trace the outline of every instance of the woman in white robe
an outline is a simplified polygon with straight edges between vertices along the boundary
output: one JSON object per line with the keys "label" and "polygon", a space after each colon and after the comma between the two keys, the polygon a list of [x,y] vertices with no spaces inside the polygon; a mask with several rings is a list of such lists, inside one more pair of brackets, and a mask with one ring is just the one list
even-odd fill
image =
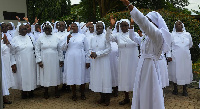
{"label": "woman in white robe", "polygon": [[36,46],[36,51],[35,49],[36,55],[36,61],[39,65],[40,66],[39,75],[39,80],[37,80],[38,84],[36,85],[40,85],[45,87],[45,89],[44,96],[47,100],[49,96],[48,93],[48,87],[53,86],[55,86],[55,97],[59,99],[60,95],[58,91],[58,85],[60,85],[61,84],[60,79],[61,72],[60,71],[60,67],[64,66],[63,65],[63,53],[59,44],[60,40],[53,34],[52,33],[52,28],[53,28],[50,23],[47,22],[44,28],[45,32],[45,35],[41,36],[37,41]]}
{"label": "woman in white robe", "polygon": [[182,95],[185,96],[189,95],[188,94],[186,88],[188,86],[186,85],[191,83],[193,78],[192,69],[192,64],[190,50],[193,44],[191,35],[190,34],[190,33],[185,31],[185,28],[182,22],[181,21],[177,21],[175,24],[172,34],[172,41],[171,46],[172,52],[169,52],[168,56],[167,56],[169,61],[172,61],[170,62],[169,63],[169,79],[174,82],[174,87],[173,94],[177,95],[178,93],[177,84],[179,85],[183,85],[183,91]]}
{"label": "woman in white robe", "polygon": [[[91,63],[92,59],[90,58],[89,47],[90,49],[91,40],[94,36],[95,34],[94,30],[95,32],[95,28],[92,22],[89,26],[88,24],[88,30],[90,31],[85,32],[85,37],[86,35],[85,39],[88,40],[86,42],[88,43],[85,49],[86,51],[86,63],[90,63],[91,66]],[[90,74],[91,68],[92,67],[88,66],[89,68],[86,67],[85,70],[85,82],[88,83],[90,82]]]}
{"label": "woman in white robe", "polygon": [[[57,23],[58,28],[58,32],[56,33],[55,34],[56,37],[58,37],[60,43],[61,42],[69,35],[69,32],[67,32],[66,27],[66,25],[64,21],[59,21],[59,23]],[[63,84],[62,89],[63,91],[70,92],[71,90],[69,85]],[[61,78],[61,83],[63,83],[63,78],[64,66],[60,68],[61,73],[60,77],[61,75],[60,80]],[[67,51],[62,51],[63,53],[63,57],[66,58],[64,56],[66,52]]]}
{"label": "woman in white robe", "polygon": [[[27,94],[29,94],[29,97],[33,97],[33,91],[36,87],[36,67],[34,51],[34,46],[32,42],[30,37],[27,34],[27,30],[26,26],[22,24],[23,25],[19,26],[19,35],[14,37],[11,42],[12,49],[11,50],[12,55],[11,59],[12,69],[14,73],[13,75],[14,77],[15,86],[13,86],[13,89],[17,89],[22,90],[22,98],[27,98]],[[30,93],[27,93],[28,92]]]}
{"label": "woman in white robe", "polygon": [[110,42],[106,40],[105,27],[106,26],[102,23],[104,22],[97,22],[96,27],[96,34],[91,40],[90,48],[91,52],[89,53],[91,53],[90,57],[92,58],[91,65],[90,79],[90,83],[89,87],[92,91],[96,92],[100,92],[101,96],[101,98],[98,102],[99,104],[104,103],[107,107],[110,103],[110,97],[109,93],[112,93],[112,81],[110,64],[109,55],[111,49],[110,44]]}
{"label": "woman in white robe", "polygon": [[[3,38],[1,43],[2,55],[2,59],[4,63],[3,63],[5,68],[4,69],[6,73],[6,77],[7,83],[8,88],[10,88],[14,86],[14,80],[13,73],[11,67],[11,50],[10,52],[11,45],[10,44],[6,44],[4,40],[4,38]],[[7,36],[3,36],[6,37],[7,40]],[[10,43],[9,41],[8,43]]]}
{"label": "woman in white robe", "polygon": [[[10,86],[9,84],[11,84],[10,80],[8,79],[11,79],[7,77],[9,73],[9,72],[5,70],[7,70],[9,69],[4,66],[7,65],[8,62],[5,63],[4,61],[8,61],[4,58],[6,57],[2,57],[5,55],[5,46],[10,46],[10,42],[8,41],[7,37],[3,37],[3,41],[2,41],[1,45],[5,45],[3,46],[1,46],[1,57],[2,71],[2,88],[3,100],[3,104],[11,104],[12,102],[7,99],[6,96],[10,94],[8,88],[9,90]],[[11,65],[9,68],[11,69]],[[10,51],[9,52],[10,54]],[[4,108],[4,105],[3,106]]]}
{"label": "woman in white robe", "polygon": [[[119,59],[118,44],[115,42],[110,41],[112,42],[110,42],[111,46],[111,51],[109,55],[111,67],[112,81],[113,93],[114,97],[117,97],[118,95],[118,71]],[[115,27],[113,31],[112,32],[113,35],[116,36],[119,34],[119,29],[120,21],[117,21],[115,25]]]}
{"label": "woman in white robe", "polygon": [[119,50],[119,63],[118,86],[118,90],[120,91],[124,91],[125,95],[125,99],[123,101],[119,102],[120,105],[124,105],[128,103],[130,103],[129,94],[128,92],[131,91],[133,91],[133,89],[135,78],[136,71],[138,63],[139,57],[138,44],[134,42],[134,41],[129,38],[129,34],[128,29],[129,29],[130,21],[127,19],[121,19],[120,22],[120,33],[116,36],[112,35],[111,37],[110,35],[111,40],[117,42]]}
{"label": "woman in white robe", "polygon": [[[158,69],[156,68],[158,63],[157,62],[162,52],[162,51],[169,50],[168,46],[170,45],[168,44],[166,38],[171,35],[170,34],[167,29],[167,26],[164,20],[160,14],[156,12],[151,12],[147,14],[147,17],[145,16],[135,7],[127,0],[121,0],[129,9],[131,11],[130,14],[133,19],[140,28],[140,29],[144,31],[147,36],[143,45],[141,48],[141,57],[140,57],[137,69],[136,75],[133,92],[134,92],[132,102],[132,109],[164,109],[164,101],[162,88],[160,83],[158,82],[160,81]],[[129,32],[132,33],[134,32]]]}
{"label": "woman in white robe", "polygon": [[81,99],[84,100],[86,99],[84,91],[85,91],[85,69],[86,65],[85,60],[85,44],[87,44],[87,42],[85,42],[85,35],[78,32],[80,32],[79,22],[75,22],[71,24],[71,30],[73,30],[73,33],[68,35],[65,39],[61,45],[63,51],[66,51],[64,63],[63,84],[64,83],[65,83],[72,86],[73,96],[72,95],[72,100],[76,101],[77,100],[76,89],[76,85],[81,85]]}

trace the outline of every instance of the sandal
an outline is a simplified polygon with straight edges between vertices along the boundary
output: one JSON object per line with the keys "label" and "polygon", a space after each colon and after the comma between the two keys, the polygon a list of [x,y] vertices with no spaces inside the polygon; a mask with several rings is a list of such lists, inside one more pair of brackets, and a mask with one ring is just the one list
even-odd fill
{"label": "sandal", "polygon": [[123,101],[119,102],[119,105],[124,105],[130,103],[130,99],[124,99]]}

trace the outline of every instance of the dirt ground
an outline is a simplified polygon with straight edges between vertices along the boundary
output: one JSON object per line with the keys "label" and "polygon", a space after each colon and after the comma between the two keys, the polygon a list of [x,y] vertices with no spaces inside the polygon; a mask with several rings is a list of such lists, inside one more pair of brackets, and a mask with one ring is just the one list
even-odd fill
{"label": "dirt ground", "polygon": [[[130,109],[131,107],[131,103],[126,105],[122,106],[118,104],[122,99],[123,101],[124,94],[123,92],[119,92],[119,96],[117,97],[111,97],[111,102],[109,106],[104,106],[96,103],[97,101],[100,97],[99,93],[95,93],[89,90],[87,84],[86,93],[87,100],[81,100],[80,98],[80,94],[81,93],[77,92],[78,97],[78,101],[72,101],[71,99],[72,93],[68,93],[61,91],[61,97],[59,98],[55,98],[54,95],[54,88],[50,88],[49,92],[50,98],[46,100],[46,99],[43,98],[43,93],[44,89],[43,88],[39,88],[34,91],[35,97],[31,99],[21,99],[21,96],[20,91],[11,89],[10,92],[11,93],[7,98],[13,102],[13,103],[9,105],[5,105],[5,109]],[[198,89],[192,88],[188,88],[188,92],[189,96],[185,97],[181,95],[182,89],[181,85],[177,88],[179,88],[179,93],[177,96],[172,94],[172,85],[171,85],[165,89],[165,108],[168,109],[200,109],[200,90]],[[131,99],[132,97],[132,93],[130,95]]]}

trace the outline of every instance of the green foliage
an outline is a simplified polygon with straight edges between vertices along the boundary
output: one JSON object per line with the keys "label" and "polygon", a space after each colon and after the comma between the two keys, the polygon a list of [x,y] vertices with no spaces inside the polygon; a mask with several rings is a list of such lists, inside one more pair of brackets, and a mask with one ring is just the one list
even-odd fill
{"label": "green foliage", "polygon": [[[193,63],[197,61],[200,56],[200,50],[198,46],[199,42],[200,44],[200,38],[199,40],[200,34],[200,22],[190,15],[186,14],[182,12],[174,12],[163,9],[158,9],[160,10],[155,10],[160,13],[165,20],[167,25],[168,25],[169,30],[172,31],[174,26],[175,21],[180,20],[183,22],[186,28],[186,31],[190,33],[192,37],[193,41],[193,47],[190,49]],[[107,15],[101,20],[105,22],[106,26],[109,26],[110,22],[110,20],[109,19],[111,14],[113,14],[114,18],[117,18],[117,20],[124,19],[124,18],[127,19],[127,18],[130,19],[130,15],[128,11],[124,11],[126,12],[121,12],[107,14]],[[148,9],[140,9],[140,10],[144,15],[153,10]],[[137,26],[135,30],[139,29]]]}
{"label": "green foliage", "polygon": [[28,15],[29,21],[29,22],[33,23],[36,16],[37,17],[38,17],[40,23],[46,22],[47,21],[51,21],[52,19],[57,20],[58,20],[62,17],[66,15],[69,15],[71,10],[70,11],[71,7],[71,1],[69,0],[27,0]]}

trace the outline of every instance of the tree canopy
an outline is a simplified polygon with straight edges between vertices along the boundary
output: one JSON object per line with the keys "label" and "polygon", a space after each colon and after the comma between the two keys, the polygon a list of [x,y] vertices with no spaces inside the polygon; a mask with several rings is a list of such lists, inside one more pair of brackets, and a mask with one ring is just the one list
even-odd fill
{"label": "tree canopy", "polygon": [[28,17],[30,22],[33,23],[35,18],[35,17],[39,17],[38,18],[40,22],[51,21],[52,19],[56,20],[61,18],[62,17],[70,14],[71,8],[71,1],[69,0],[27,0]]}

